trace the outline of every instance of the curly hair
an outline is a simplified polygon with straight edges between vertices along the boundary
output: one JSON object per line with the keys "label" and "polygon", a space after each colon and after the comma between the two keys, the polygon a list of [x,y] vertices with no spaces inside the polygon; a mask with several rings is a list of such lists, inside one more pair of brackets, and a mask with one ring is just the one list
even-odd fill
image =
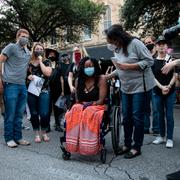
{"label": "curly hair", "polygon": [[99,76],[102,74],[100,66],[97,60],[93,58],[87,57],[83,57],[85,58],[82,58],[79,64],[77,78],[77,96],[78,98],[83,90],[84,92],[85,84],[86,80],[88,76],[84,73],[84,69],[85,63],[88,59],[89,60],[92,62],[95,69],[95,71],[92,77],[96,78],[95,79],[95,83],[98,83],[99,79]]}

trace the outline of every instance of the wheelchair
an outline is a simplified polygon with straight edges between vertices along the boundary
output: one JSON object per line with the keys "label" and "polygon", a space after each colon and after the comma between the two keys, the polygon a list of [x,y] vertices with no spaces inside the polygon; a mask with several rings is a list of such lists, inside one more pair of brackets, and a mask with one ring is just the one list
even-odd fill
{"label": "wheelchair", "polygon": [[[105,146],[105,137],[110,131],[111,133],[112,149],[117,156],[120,149],[121,140],[122,130],[121,109],[120,102],[120,93],[119,88],[115,87],[116,83],[117,82],[109,81],[108,86],[108,96],[105,103],[107,106],[107,110],[105,110],[103,117],[102,122],[100,126],[100,143],[102,146],[102,147],[100,151],[100,159],[103,164],[107,161],[106,160],[107,150]],[[67,151],[66,150],[64,144],[66,141],[66,132],[65,127],[66,129],[66,122],[64,122],[64,129],[63,136],[60,137],[60,147],[62,151],[63,152],[62,157],[64,160],[69,160],[71,156],[71,153]]]}

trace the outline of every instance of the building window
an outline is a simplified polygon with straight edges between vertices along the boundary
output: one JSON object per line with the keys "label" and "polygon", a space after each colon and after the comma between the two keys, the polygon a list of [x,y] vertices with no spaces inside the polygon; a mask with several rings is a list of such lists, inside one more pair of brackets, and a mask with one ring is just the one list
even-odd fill
{"label": "building window", "polygon": [[91,27],[90,26],[86,26],[85,28],[84,26],[83,36],[83,40],[91,40]]}
{"label": "building window", "polygon": [[106,6],[106,11],[103,18],[104,26],[104,30],[108,29],[112,24],[111,17],[111,9],[109,5]]}

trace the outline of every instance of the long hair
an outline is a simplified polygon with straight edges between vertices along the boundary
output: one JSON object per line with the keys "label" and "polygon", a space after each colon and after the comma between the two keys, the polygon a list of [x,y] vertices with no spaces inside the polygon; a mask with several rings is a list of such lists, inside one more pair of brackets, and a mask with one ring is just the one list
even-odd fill
{"label": "long hair", "polygon": [[35,56],[34,51],[37,45],[38,47],[38,45],[41,46],[43,48],[44,54],[42,57],[43,57],[43,61],[42,59],[43,62],[46,58],[45,57],[45,49],[43,45],[44,44],[42,44],[39,42],[38,42],[34,44],[32,48],[32,55],[30,63],[31,61],[31,63],[35,61],[36,57]]}
{"label": "long hair", "polygon": [[85,83],[86,81],[87,75],[85,75],[84,70],[84,66],[86,61],[89,60],[93,63],[95,70],[93,77],[95,78],[95,83],[98,83],[99,79],[99,77],[102,73],[101,74],[101,69],[99,64],[97,60],[93,58],[87,57],[83,57],[85,58],[81,59],[78,70],[77,79],[78,82],[77,87],[77,96],[78,98],[81,94],[81,92],[83,92],[85,87]]}
{"label": "long hair", "polygon": [[89,56],[87,52],[85,47],[81,44],[82,45],[76,46],[73,48],[72,61],[73,63],[77,62],[75,60],[75,51],[79,51],[80,55],[81,53],[81,58],[88,57]]}
{"label": "long hair", "polygon": [[117,45],[121,46],[123,50],[123,52],[127,57],[128,53],[127,48],[128,44],[132,41],[133,37],[133,36],[130,35],[130,34],[123,30],[123,27],[119,24],[116,24],[112,25],[112,26],[105,30],[105,34],[106,34],[108,40],[115,42],[117,42]]}

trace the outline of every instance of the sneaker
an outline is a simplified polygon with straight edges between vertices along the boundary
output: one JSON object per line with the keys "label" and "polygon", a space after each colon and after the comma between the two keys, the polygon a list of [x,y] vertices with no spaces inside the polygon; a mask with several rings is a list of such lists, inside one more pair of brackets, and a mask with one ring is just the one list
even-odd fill
{"label": "sneaker", "polygon": [[26,146],[30,145],[30,142],[27,141],[23,139],[16,141],[16,143],[20,145]]}
{"label": "sneaker", "polygon": [[165,138],[163,137],[156,137],[156,139],[151,143],[156,144],[161,144],[165,142]]}
{"label": "sneaker", "polygon": [[14,148],[18,146],[18,144],[13,140],[9,140],[11,141],[6,142],[7,146],[11,148]]}
{"label": "sneaker", "polygon": [[168,148],[173,148],[173,140],[169,139],[167,139],[166,146]]}

